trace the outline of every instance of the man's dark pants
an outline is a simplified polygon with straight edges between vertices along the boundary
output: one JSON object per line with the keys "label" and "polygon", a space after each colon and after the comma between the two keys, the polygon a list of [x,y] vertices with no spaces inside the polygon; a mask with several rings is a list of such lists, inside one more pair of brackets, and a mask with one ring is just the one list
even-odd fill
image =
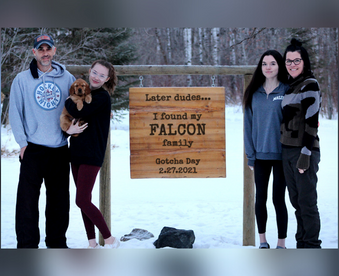
{"label": "man's dark pants", "polygon": [[25,151],[23,159],[21,163],[19,181],[17,194],[16,215],[17,248],[37,248],[40,241],[39,222],[39,200],[41,185],[44,181],[46,189],[46,207],[45,211],[46,221],[46,246],[50,248],[67,248],[66,241],[66,232],[69,222],[69,174],[70,170],[69,163],[69,151],[67,145],[59,148],[51,148],[29,143]]}

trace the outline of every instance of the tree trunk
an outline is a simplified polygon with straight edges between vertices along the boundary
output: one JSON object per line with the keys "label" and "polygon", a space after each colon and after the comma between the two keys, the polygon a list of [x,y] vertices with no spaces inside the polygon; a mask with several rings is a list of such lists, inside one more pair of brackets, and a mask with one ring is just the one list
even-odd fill
{"label": "tree trunk", "polygon": [[[185,52],[185,57],[186,59],[185,64],[189,65],[188,66],[192,65],[192,32],[191,28],[185,28],[184,30],[184,34]],[[190,87],[192,84],[192,79],[191,75],[188,75],[187,78],[188,87]]]}

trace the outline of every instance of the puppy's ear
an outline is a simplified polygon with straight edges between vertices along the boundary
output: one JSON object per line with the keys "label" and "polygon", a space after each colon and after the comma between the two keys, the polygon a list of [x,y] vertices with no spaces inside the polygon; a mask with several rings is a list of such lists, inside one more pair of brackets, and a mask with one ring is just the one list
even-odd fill
{"label": "puppy's ear", "polygon": [[70,88],[69,93],[71,95],[73,95],[75,92],[75,87],[74,89],[75,82],[73,82]]}

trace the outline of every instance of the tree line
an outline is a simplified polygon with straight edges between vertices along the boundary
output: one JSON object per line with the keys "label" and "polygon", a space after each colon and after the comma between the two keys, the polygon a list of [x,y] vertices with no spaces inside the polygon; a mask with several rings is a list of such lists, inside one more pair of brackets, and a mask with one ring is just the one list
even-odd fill
{"label": "tree line", "polygon": [[[310,55],[314,73],[320,84],[323,97],[321,113],[331,119],[338,111],[338,28],[332,28],[133,28],[9,28],[2,28],[1,33],[1,90],[8,102],[10,86],[17,73],[27,69],[32,58],[32,46],[34,38],[41,33],[50,33],[55,41],[57,49],[56,61],[66,65],[89,65],[96,59],[106,59],[114,65],[250,65],[256,65],[262,53],[269,49],[275,49],[282,54],[293,36],[302,40]],[[238,75],[230,76],[208,76],[204,75],[176,76],[143,76],[143,86],[147,87],[168,86],[209,86],[213,84],[225,87],[225,93],[227,104],[241,104],[243,89],[243,77]],[[128,109],[128,88],[139,83],[139,76],[129,77],[120,76],[118,86],[112,100],[112,110]],[[2,111],[2,124],[7,120],[6,103]],[[84,78],[86,76],[75,76]]]}
{"label": "tree line", "polygon": [[[321,113],[331,119],[338,111],[338,28],[142,28],[133,30],[133,34],[129,40],[136,46],[138,58],[134,64],[185,65],[256,65],[261,55],[268,49],[274,49],[283,54],[292,37],[297,38],[304,42],[303,46],[308,50],[311,60],[313,71],[320,84],[323,98]],[[212,84],[211,76],[144,76],[144,86],[208,86]],[[215,85],[225,87],[226,99],[229,104],[241,104],[243,89],[243,76],[215,76]]]}

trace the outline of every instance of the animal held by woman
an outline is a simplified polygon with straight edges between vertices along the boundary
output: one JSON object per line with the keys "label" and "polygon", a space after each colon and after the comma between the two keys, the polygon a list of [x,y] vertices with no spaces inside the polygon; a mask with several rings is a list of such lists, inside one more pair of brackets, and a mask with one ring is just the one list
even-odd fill
{"label": "animal held by woman", "polygon": [[[84,80],[82,79],[78,79],[73,82],[73,83],[70,88],[70,97],[75,104],[77,105],[77,109],[80,111],[83,107],[85,102],[89,104],[92,100],[91,90],[88,83]],[[67,131],[72,123],[73,118],[68,112],[64,106],[62,113],[60,117],[60,125],[63,131]],[[77,118],[76,122],[80,120],[80,121],[79,125],[83,125],[85,122],[79,118]],[[74,138],[80,134],[73,134]]]}

